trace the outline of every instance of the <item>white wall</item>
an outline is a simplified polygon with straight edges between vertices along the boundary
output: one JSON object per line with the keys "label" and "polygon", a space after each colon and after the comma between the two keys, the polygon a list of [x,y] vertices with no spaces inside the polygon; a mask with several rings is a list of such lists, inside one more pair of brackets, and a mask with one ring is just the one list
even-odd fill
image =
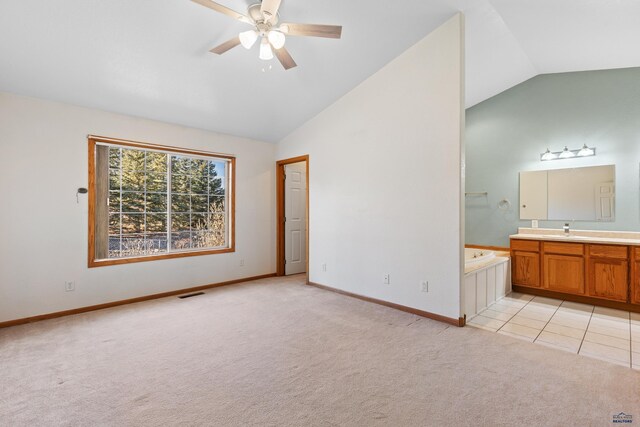
{"label": "white wall", "polygon": [[[245,277],[275,272],[275,184],[274,145],[266,143],[158,122],[19,96],[0,92],[0,321],[4,321]],[[220,254],[87,269],[87,196],[80,194],[80,203],[76,204],[76,188],[88,186],[87,134],[91,134],[233,154],[237,156],[236,199],[236,253]],[[64,292],[65,280],[76,281],[75,292]],[[240,267],[240,258],[245,260],[245,267]]]}
{"label": "white wall", "polygon": [[[278,144],[277,158],[282,159],[304,154],[310,154],[310,281],[454,318],[460,315],[461,243],[463,233],[461,223],[461,173],[463,114],[463,18],[457,15]],[[421,293],[420,280],[429,280],[430,293]],[[383,275],[391,274],[391,284],[384,285]],[[327,272],[322,271],[322,263],[327,263]]]}

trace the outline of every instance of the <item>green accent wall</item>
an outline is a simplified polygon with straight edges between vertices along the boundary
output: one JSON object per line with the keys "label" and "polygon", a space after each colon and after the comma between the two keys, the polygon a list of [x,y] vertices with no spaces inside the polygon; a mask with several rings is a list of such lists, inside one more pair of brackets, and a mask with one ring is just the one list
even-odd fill
{"label": "green accent wall", "polygon": [[[589,222],[577,221],[571,224],[572,229],[640,231],[640,68],[539,75],[466,110],[466,192],[488,192],[487,196],[466,196],[466,243],[499,246],[509,246],[509,235],[517,232],[517,228],[531,226],[531,221],[519,221],[519,172],[527,171],[614,164],[616,168],[616,218],[614,222]],[[553,151],[561,151],[566,144],[571,150],[585,145],[598,148],[596,157],[540,162],[540,155],[548,147]],[[562,228],[562,221],[539,221],[540,228]],[[498,204],[504,197],[511,202],[511,209],[499,209]]]}

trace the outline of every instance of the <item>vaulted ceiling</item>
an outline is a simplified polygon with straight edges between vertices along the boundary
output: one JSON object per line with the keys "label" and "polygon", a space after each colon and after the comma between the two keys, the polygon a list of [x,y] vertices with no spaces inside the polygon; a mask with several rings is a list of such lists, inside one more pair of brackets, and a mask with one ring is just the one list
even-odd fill
{"label": "vaulted ceiling", "polygon": [[[220,57],[207,52],[210,48],[246,29],[246,25],[187,0],[1,0],[0,5],[0,90],[275,142],[300,126],[459,11],[466,17],[466,104],[471,106],[540,73],[547,73],[640,66],[640,0],[393,0],[324,0],[320,1],[282,0],[281,19],[292,22],[344,25],[342,40],[287,37],[287,47],[299,66],[285,72],[276,60],[266,63],[258,59],[257,46],[250,52],[238,47]],[[225,5],[241,12],[257,0],[217,0]]]}

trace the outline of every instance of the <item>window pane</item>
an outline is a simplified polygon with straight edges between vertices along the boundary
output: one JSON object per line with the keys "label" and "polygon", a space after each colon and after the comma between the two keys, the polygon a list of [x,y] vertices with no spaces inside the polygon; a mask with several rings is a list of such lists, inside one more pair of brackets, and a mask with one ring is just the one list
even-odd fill
{"label": "window pane", "polygon": [[148,254],[157,254],[167,252],[167,233],[154,233],[152,234],[145,234],[145,238],[146,242],[145,246],[148,251]]}
{"label": "window pane", "polygon": [[147,152],[146,157],[146,168],[147,172],[153,172],[161,174],[166,176],[167,168],[167,155],[163,153],[151,152]]}
{"label": "window pane", "polygon": [[159,233],[167,231],[167,215],[163,213],[161,214],[146,214],[146,233]]}
{"label": "window pane", "polygon": [[138,256],[145,255],[147,251],[145,242],[144,235],[140,234],[132,234],[130,235],[123,235],[121,239],[121,256],[126,257]]}
{"label": "window pane", "polygon": [[210,197],[209,200],[209,212],[212,213],[221,213],[225,212],[225,204],[226,202],[225,197],[216,196],[214,197]]}
{"label": "window pane", "polygon": [[226,228],[225,225],[225,218],[226,218],[225,214],[212,214],[208,216],[208,230],[220,232],[224,232]]}
{"label": "window pane", "polygon": [[109,217],[109,227],[108,232],[111,236],[112,235],[120,234],[120,227],[121,215],[119,214],[110,214]]}
{"label": "window pane", "polygon": [[208,228],[207,214],[201,213],[192,213],[191,216],[191,230],[195,230],[202,231],[207,230]]}
{"label": "window pane", "polygon": [[147,193],[146,200],[146,212],[167,212],[167,198],[166,194],[160,193]]}
{"label": "window pane", "polygon": [[117,170],[110,169],[109,172],[109,190],[120,190],[120,170],[116,169]]}
{"label": "window pane", "polygon": [[190,220],[190,214],[172,214],[171,219],[171,232],[188,231],[191,229]]}
{"label": "window pane", "polygon": [[140,172],[130,171],[123,170],[122,175],[122,191],[144,191],[146,179],[144,171]]}
{"label": "window pane", "polygon": [[194,232],[192,238],[192,248],[203,248],[220,247],[225,245],[224,233],[222,233],[211,231],[207,231],[203,232]]}
{"label": "window pane", "polygon": [[191,204],[189,195],[172,195],[172,211],[176,213],[185,213],[191,211]]}
{"label": "window pane", "polygon": [[211,178],[213,178],[217,176],[220,177],[224,177],[226,172],[226,164],[225,162],[217,161],[209,161],[209,174]]}
{"label": "window pane", "polygon": [[209,161],[202,159],[192,159],[191,170],[191,174],[195,176],[205,176],[205,178],[208,174],[209,164],[208,166]]}
{"label": "window pane", "polygon": [[206,195],[192,195],[191,198],[191,208],[192,212],[203,212],[201,213],[207,212],[208,208],[208,196]]}
{"label": "window pane", "polygon": [[161,173],[147,172],[146,185],[147,185],[146,190],[148,192],[159,192],[166,193],[167,189],[167,178],[166,173]]}
{"label": "window pane", "polygon": [[122,233],[125,234],[140,233],[144,232],[144,214],[122,214]]}
{"label": "window pane", "polygon": [[117,236],[109,236],[108,249],[108,256],[111,258],[116,257],[120,257],[120,237],[119,235]]}
{"label": "window pane", "polygon": [[110,147],[109,148],[109,168],[118,169],[120,168],[120,152],[121,152],[120,148]]}
{"label": "window pane", "polygon": [[191,210],[191,195],[173,195],[172,198],[172,211],[176,213],[189,213]]}
{"label": "window pane", "polygon": [[171,168],[172,175],[175,174],[189,175],[191,171],[191,161],[188,157],[172,155],[171,158],[171,164],[172,170]]}
{"label": "window pane", "polygon": [[171,192],[175,194],[190,194],[190,180],[189,176],[185,175],[173,175],[172,173],[171,180]]}
{"label": "window pane", "polygon": [[191,176],[191,186],[190,190],[191,194],[208,194],[208,180],[206,176]]}
{"label": "window pane", "polygon": [[141,150],[122,148],[121,165],[121,169],[128,171],[138,171],[140,172],[145,170],[145,151]]}
{"label": "window pane", "polygon": [[144,193],[136,192],[122,192],[122,212],[144,212]]}
{"label": "window pane", "polygon": [[120,212],[120,208],[121,194],[119,191],[110,191],[108,196],[107,203],[109,207],[109,212]]}
{"label": "window pane", "polygon": [[222,179],[218,177],[209,180],[209,194],[211,195],[215,195],[220,196],[225,195],[224,183]]}
{"label": "window pane", "polygon": [[191,232],[181,232],[179,233],[171,233],[171,249],[176,250],[187,249],[191,249]]}

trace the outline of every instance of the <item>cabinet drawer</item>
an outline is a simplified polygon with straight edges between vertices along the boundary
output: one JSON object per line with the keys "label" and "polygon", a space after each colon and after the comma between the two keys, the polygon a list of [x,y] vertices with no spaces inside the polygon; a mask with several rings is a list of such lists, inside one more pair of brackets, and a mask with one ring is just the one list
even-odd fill
{"label": "cabinet drawer", "polygon": [[593,257],[609,258],[620,259],[628,259],[628,246],[600,245],[589,245],[589,255]]}
{"label": "cabinet drawer", "polygon": [[636,260],[640,260],[640,247],[633,247],[634,257]]}
{"label": "cabinet drawer", "polygon": [[550,253],[570,255],[584,255],[584,245],[579,243],[569,243],[547,242],[543,242],[543,249],[545,253]]}
{"label": "cabinet drawer", "polygon": [[538,252],[540,247],[540,242],[532,240],[519,240],[513,239],[515,240],[511,240],[511,249],[514,250],[529,251],[534,252]]}

